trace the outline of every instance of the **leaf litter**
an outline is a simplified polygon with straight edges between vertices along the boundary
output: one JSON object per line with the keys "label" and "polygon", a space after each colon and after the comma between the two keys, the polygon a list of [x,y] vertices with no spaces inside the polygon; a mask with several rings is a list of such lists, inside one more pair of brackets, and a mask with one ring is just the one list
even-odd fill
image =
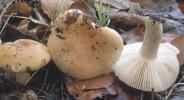
{"label": "leaf litter", "polygon": [[[123,0],[117,1],[108,0],[103,2],[104,6],[108,6],[114,10],[109,11],[110,21],[109,26],[115,28],[121,34],[124,39],[126,44],[132,43],[143,40],[144,31],[144,27],[142,17],[146,15],[149,16],[156,16],[162,18],[164,21],[164,31],[163,42],[170,42],[174,45],[180,50],[180,54],[178,56],[180,63],[181,67],[180,71],[180,75],[177,82],[168,90],[161,93],[149,93],[141,92],[137,90],[131,88],[118,81],[118,79],[112,74],[99,77],[93,79],[85,80],[77,80],[73,79],[69,76],[59,71],[56,67],[56,65],[51,62],[44,68],[34,73],[32,78],[26,86],[23,86],[15,82],[14,78],[11,75],[11,73],[6,73],[2,71],[0,75],[0,99],[5,100],[12,100],[12,98],[19,100],[153,100],[153,96],[155,100],[182,100],[184,91],[183,89],[184,83],[183,77],[184,73],[183,67],[184,61],[184,32],[182,27],[184,23],[183,15],[180,10],[177,6],[176,2],[173,3],[173,0],[167,0],[172,2],[173,4],[171,4],[165,0],[156,2],[153,0],[144,1],[146,0],[134,0],[126,1],[126,4]],[[44,10],[38,6],[40,5],[38,0],[27,0],[23,1],[19,0],[3,0],[0,6],[1,15],[0,13],[1,37],[4,42],[9,41],[13,41],[17,39],[26,38],[36,40],[45,43],[50,32],[50,20],[48,16],[42,11]],[[71,8],[87,9],[89,8],[91,10],[83,11],[91,15],[93,20],[96,20],[96,15],[94,7],[89,7],[84,4],[80,4],[80,0],[74,0],[77,4],[74,3]],[[129,4],[134,3],[138,3],[143,7],[140,9],[136,8],[132,8],[126,5],[128,1]],[[164,13],[159,13],[155,6],[161,6],[165,9],[159,12],[166,12]],[[128,11],[132,9],[135,10],[132,14]],[[128,91],[124,89],[128,87]],[[168,7],[170,5],[174,7]],[[167,10],[170,8],[171,11]],[[134,91],[129,91],[129,89],[132,90]],[[148,6],[151,5],[152,7]]]}

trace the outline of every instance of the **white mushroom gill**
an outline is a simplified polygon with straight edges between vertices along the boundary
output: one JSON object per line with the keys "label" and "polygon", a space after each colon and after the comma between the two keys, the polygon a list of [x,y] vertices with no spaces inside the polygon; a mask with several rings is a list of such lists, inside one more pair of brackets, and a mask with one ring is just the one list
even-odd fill
{"label": "white mushroom gill", "polygon": [[175,82],[179,72],[179,63],[177,57],[178,52],[179,54],[179,50],[175,47],[169,43],[160,43],[162,32],[162,24],[153,20],[150,18],[146,17],[145,20],[145,34],[143,43],[141,42],[130,44],[124,46],[124,49],[119,60],[113,67],[114,72],[119,78],[122,81],[126,84],[134,88],[144,91],[152,91],[158,92],[163,91],[167,89]]}

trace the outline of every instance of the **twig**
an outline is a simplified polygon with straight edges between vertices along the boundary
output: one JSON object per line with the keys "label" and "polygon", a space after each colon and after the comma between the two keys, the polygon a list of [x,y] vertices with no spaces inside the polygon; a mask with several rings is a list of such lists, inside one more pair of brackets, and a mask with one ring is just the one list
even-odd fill
{"label": "twig", "polygon": [[169,98],[177,87],[180,86],[184,85],[184,83],[176,83],[171,89],[168,93],[168,94],[165,98],[165,100],[168,100]]}
{"label": "twig", "polygon": [[[7,10],[12,4],[15,0],[12,0],[11,2],[7,4],[7,5],[2,11],[0,15],[0,26],[2,23],[2,18],[6,12]],[[2,34],[8,23],[12,16],[11,14],[5,22],[1,30],[0,31],[0,40],[2,38]]]}
{"label": "twig", "polygon": [[155,95],[158,100],[164,100],[164,97],[161,96],[161,94],[157,93]]}
{"label": "twig", "polygon": [[0,40],[3,36],[3,34],[2,34],[8,23],[12,16],[9,16],[7,20],[5,22],[1,30],[0,31]]}
{"label": "twig", "polygon": [[144,96],[144,95],[143,91],[140,96],[140,100],[143,100]]}
{"label": "twig", "polygon": [[[182,85],[180,83],[184,80],[184,76],[182,76],[182,78],[177,82],[179,83],[177,83],[172,87],[168,93],[168,94],[165,98],[165,100],[169,99],[169,98],[172,94],[176,87],[179,87],[177,86]],[[184,84],[184,83],[182,83],[183,86]]]}
{"label": "twig", "polygon": [[[36,88],[31,88],[34,90],[39,91],[39,93],[43,93],[44,95],[48,95],[50,94],[46,91]],[[40,95],[39,97],[41,97]],[[37,94],[38,94],[38,93],[37,92]]]}
{"label": "twig", "polygon": [[[49,71],[48,73],[48,70],[46,70],[43,82],[42,87],[41,86],[40,90],[43,90],[47,83],[48,75]],[[40,91],[37,93],[40,94],[42,92]]]}
{"label": "twig", "polygon": [[39,70],[35,72],[34,72],[29,79],[27,79],[24,85],[25,86],[27,86],[29,83],[36,75],[40,70]]}
{"label": "twig", "polygon": [[154,89],[152,89],[151,96],[151,100],[154,100]]}
{"label": "twig", "polygon": [[[37,8],[33,8],[33,12],[34,11],[36,15],[39,20],[40,23],[44,25],[47,25],[48,27],[48,25],[45,20],[41,15]],[[32,19],[33,19],[33,18],[32,17]]]}
{"label": "twig", "polygon": [[[25,19],[30,21],[34,23],[46,26],[50,26],[49,25],[38,20],[31,17],[18,16],[14,16],[16,15],[10,17],[15,18]],[[9,17],[11,15],[4,15]]]}
{"label": "twig", "polygon": [[0,26],[2,23],[2,18],[3,16],[6,12],[8,8],[12,5],[15,0],[12,0],[12,1],[8,3],[4,9],[2,11],[0,15]]}

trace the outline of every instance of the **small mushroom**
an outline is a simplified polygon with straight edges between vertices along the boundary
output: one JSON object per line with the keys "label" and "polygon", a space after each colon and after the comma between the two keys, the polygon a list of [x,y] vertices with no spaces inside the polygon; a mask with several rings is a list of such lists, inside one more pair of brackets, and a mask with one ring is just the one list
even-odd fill
{"label": "small mushroom", "polygon": [[46,65],[50,60],[50,56],[46,47],[42,44],[36,41],[27,39],[20,39],[13,42],[8,42],[1,45],[0,46],[0,68],[4,69],[5,71],[12,72],[17,73],[15,74],[19,77],[16,77],[18,82],[23,83],[24,83],[25,79],[29,80],[28,79],[27,77],[30,75],[28,72],[32,72],[37,70]]}
{"label": "small mushroom", "polygon": [[56,20],[56,26],[53,30],[48,40],[48,48],[50,53],[53,60],[56,64],[63,72],[67,73],[72,76],[79,79],[86,79],[98,76],[112,72],[112,65],[116,62],[120,55],[123,48],[123,42],[120,35],[114,30],[110,28],[97,26],[91,21],[89,19],[82,11],[76,9],[72,9],[65,12],[64,16],[58,17]]}
{"label": "small mushroom", "polygon": [[160,44],[162,32],[163,32],[163,27],[161,23],[157,22],[152,19],[148,17],[146,18],[145,19],[145,34],[143,43],[141,42],[130,44],[129,44],[125,46],[120,58],[117,62],[113,68],[114,72],[118,78],[126,84],[134,88],[144,91],[151,92],[151,91],[158,92],[163,91],[167,89],[175,82],[179,72],[179,63],[177,57],[178,52],[179,54],[179,50],[175,47],[169,43],[162,43]]}

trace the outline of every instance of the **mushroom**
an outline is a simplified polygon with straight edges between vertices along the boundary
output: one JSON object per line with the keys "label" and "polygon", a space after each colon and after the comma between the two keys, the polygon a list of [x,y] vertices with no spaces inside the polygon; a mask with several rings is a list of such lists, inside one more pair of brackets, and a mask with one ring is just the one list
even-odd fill
{"label": "mushroom", "polygon": [[50,56],[46,47],[42,44],[36,41],[27,39],[20,39],[13,42],[8,42],[1,45],[0,46],[0,68],[8,72],[12,72],[15,73],[16,77],[18,82],[23,83],[27,80],[30,75],[28,72],[32,72],[37,70],[41,68],[47,64],[50,60]]}
{"label": "mushroom", "polygon": [[116,76],[122,81],[129,86],[143,91],[150,92],[152,91],[157,92],[163,91],[167,89],[175,82],[179,72],[179,63],[177,57],[178,52],[179,54],[179,50],[175,47],[169,43],[162,43],[160,44],[162,32],[163,32],[163,27],[161,23],[157,22],[152,19],[146,16],[145,21],[145,34],[143,43],[141,42],[130,44],[128,44],[125,46],[120,58],[117,62],[113,67],[113,70]]}
{"label": "mushroom", "polygon": [[52,58],[58,67],[60,69],[64,72],[75,78],[82,79],[86,79],[95,77],[112,72],[112,65],[116,62],[120,55],[123,48],[123,42],[120,35],[114,30],[110,28],[106,27],[101,27],[96,25],[91,21],[89,19],[82,11],[75,9],[70,9],[64,13],[64,16],[61,16],[56,19],[55,28],[52,29],[52,32],[48,40],[48,48]]}

